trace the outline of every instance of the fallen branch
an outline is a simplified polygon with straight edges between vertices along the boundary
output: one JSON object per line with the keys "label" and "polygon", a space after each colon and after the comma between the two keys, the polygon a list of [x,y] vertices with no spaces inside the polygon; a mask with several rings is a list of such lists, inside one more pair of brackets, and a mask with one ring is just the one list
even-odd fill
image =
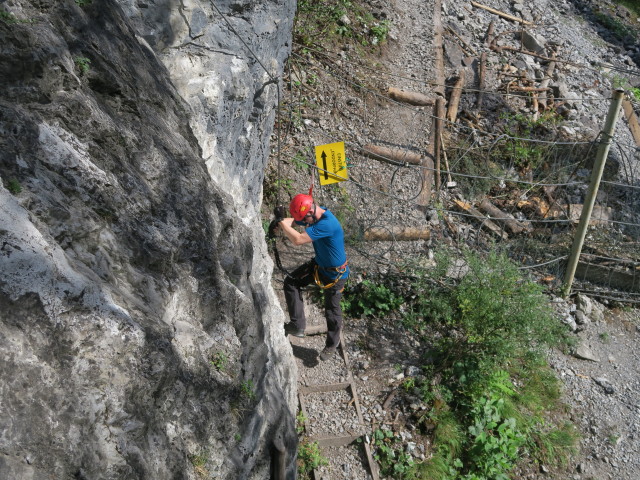
{"label": "fallen branch", "polygon": [[504,223],[511,233],[518,234],[522,232],[531,230],[531,228],[522,224],[514,217],[510,214],[499,209],[487,199],[484,199],[479,205],[480,209],[492,217],[492,219]]}
{"label": "fallen branch", "polygon": [[550,57],[538,54],[534,52],[526,50],[513,47],[505,46],[499,46],[494,43],[489,47],[493,50],[500,53],[504,50],[510,51],[527,55],[535,57],[545,61],[562,63],[565,64],[580,68],[585,68],[585,65],[577,64],[573,62],[563,60],[559,60],[555,57]]}
{"label": "fallen branch", "polygon": [[545,88],[537,87],[531,87],[515,85],[513,85],[508,89],[511,91],[533,92],[545,92],[551,90],[550,86]]}
{"label": "fallen branch", "polygon": [[474,55],[477,55],[477,53],[462,37],[449,26],[446,26],[447,30],[457,38],[463,45],[466,49]]}
{"label": "fallen branch", "polygon": [[491,232],[496,235],[505,240],[509,237],[506,232],[475,208],[468,202],[463,201],[455,199],[454,202],[457,207],[461,210],[470,214],[474,216],[477,220],[482,222],[481,226],[485,227]]}
{"label": "fallen branch", "polygon": [[517,22],[526,25],[532,25],[532,22],[527,21],[521,18],[519,18],[484,5],[478,3],[471,0],[471,3],[474,7],[486,10],[503,18]]}

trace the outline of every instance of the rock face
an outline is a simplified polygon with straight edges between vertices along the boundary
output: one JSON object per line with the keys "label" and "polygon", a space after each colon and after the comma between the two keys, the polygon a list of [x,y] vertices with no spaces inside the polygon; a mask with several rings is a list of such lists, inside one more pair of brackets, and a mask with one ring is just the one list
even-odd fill
{"label": "rock face", "polygon": [[[277,93],[271,78],[278,77],[287,51],[295,3],[290,0],[205,2],[150,1],[8,0],[0,5],[0,361],[0,479],[125,479],[268,478],[273,442],[294,452],[295,366],[281,329],[282,314],[270,284],[271,266],[258,217],[262,180]],[[295,467],[289,454],[286,475],[293,479]]]}

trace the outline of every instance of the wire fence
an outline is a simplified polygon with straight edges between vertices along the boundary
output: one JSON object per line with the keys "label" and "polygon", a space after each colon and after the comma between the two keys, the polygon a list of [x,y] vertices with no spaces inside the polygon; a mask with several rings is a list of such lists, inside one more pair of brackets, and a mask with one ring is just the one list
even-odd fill
{"label": "wire fence", "polygon": [[[346,229],[350,257],[358,257],[354,270],[387,272],[409,256],[428,258],[430,251],[439,244],[483,250],[501,249],[524,269],[552,287],[559,287],[589,185],[600,137],[567,140],[574,137],[552,110],[547,117],[532,119],[507,108],[488,130],[473,115],[463,112],[455,122],[434,115],[432,107],[407,105],[389,97],[384,72],[371,77],[358,65],[347,68],[328,54],[316,56],[322,61],[313,78],[304,69],[305,59],[293,56],[285,80],[278,120],[281,131],[278,161],[289,164],[288,174],[295,170],[302,178],[315,168],[314,146],[344,141],[347,155],[349,181],[315,189],[315,196],[337,213]],[[627,302],[640,302],[640,150],[623,127],[614,136],[572,290]],[[436,120],[445,125],[440,142],[442,160],[439,170],[427,162],[414,163],[404,160],[416,155],[422,159],[434,158],[432,133]],[[390,148],[401,155],[372,157],[367,150],[372,145]],[[427,189],[431,202],[427,208],[417,209],[416,204]],[[386,241],[367,242],[368,233],[375,231]],[[323,84],[341,84],[341,92],[323,90]],[[416,89],[428,92],[432,85],[417,83]],[[433,189],[433,177],[439,175],[440,191]],[[603,98],[588,98],[579,101],[610,102]],[[275,179],[285,191],[282,177]],[[323,82],[323,76],[332,77],[332,82]],[[477,95],[477,89],[466,94]]]}

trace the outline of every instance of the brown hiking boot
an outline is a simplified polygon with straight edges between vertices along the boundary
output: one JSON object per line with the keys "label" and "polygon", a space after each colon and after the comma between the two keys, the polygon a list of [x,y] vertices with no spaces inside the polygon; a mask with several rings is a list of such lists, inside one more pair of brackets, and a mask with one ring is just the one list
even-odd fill
{"label": "brown hiking boot", "polygon": [[325,347],[320,354],[319,357],[321,361],[325,361],[333,357],[334,354],[336,353],[337,347]]}
{"label": "brown hiking boot", "polygon": [[304,331],[298,328],[294,323],[290,322],[284,325],[285,334],[286,334],[301,338],[305,337]]}

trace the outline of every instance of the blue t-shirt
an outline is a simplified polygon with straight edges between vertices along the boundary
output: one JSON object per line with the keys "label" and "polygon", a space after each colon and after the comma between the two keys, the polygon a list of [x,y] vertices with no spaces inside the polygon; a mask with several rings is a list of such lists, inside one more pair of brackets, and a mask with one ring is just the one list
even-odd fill
{"label": "blue t-shirt", "polygon": [[[344,243],[344,232],[338,220],[329,209],[325,211],[319,220],[306,228],[306,232],[312,240],[314,249],[316,255],[315,259],[320,268],[322,275],[331,279],[334,279],[340,274],[334,270],[326,270],[323,268],[339,267],[343,265],[347,259]],[[348,265],[342,278],[347,278],[350,272]]]}

